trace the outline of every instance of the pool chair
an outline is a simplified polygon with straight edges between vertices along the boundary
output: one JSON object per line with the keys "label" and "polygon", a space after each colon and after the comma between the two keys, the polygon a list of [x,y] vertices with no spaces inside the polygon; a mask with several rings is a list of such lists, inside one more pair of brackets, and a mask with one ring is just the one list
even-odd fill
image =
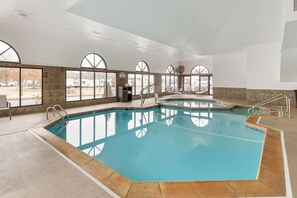
{"label": "pool chair", "polygon": [[9,111],[10,121],[11,119],[11,103],[7,101],[7,99],[6,95],[0,95],[0,111]]}
{"label": "pool chair", "polygon": [[202,96],[207,95],[208,91],[208,89],[203,90],[197,91],[195,93],[196,96]]}
{"label": "pool chair", "polygon": [[155,95],[155,103],[158,104],[164,102],[165,98],[161,97],[159,97],[159,96],[156,92]]}

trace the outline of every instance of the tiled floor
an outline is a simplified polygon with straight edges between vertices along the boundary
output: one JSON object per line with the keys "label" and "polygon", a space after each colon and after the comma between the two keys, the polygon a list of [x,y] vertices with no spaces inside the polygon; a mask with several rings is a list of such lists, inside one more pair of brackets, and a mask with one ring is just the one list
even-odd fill
{"label": "tiled floor", "polygon": [[[14,116],[12,122],[5,118],[0,118],[0,197],[41,197],[46,195],[46,197],[109,197],[101,188],[46,145],[26,130],[46,120],[44,113],[33,114],[18,116]],[[296,124],[297,116],[297,111],[293,108],[293,114],[291,119],[270,117],[263,117],[260,123],[270,125],[284,130],[288,158],[293,191],[296,196],[297,182],[297,157],[294,155],[297,148],[297,128]],[[129,191],[129,197],[141,197],[144,192],[149,198],[149,195],[159,195],[165,197],[178,197],[178,193],[182,193],[189,196],[194,192],[191,188],[199,191],[199,195],[203,197],[203,193],[217,193],[221,191],[213,191],[205,187],[203,183],[199,182],[189,186],[184,186],[183,183],[175,183],[176,187],[169,186],[164,183],[157,185],[153,183],[141,183],[133,184]],[[134,106],[139,106],[140,101],[134,101],[131,103],[119,103],[104,105],[99,105],[88,107],[83,107],[66,110],[70,113],[74,113],[82,111],[88,111],[104,107],[129,105]],[[77,161],[82,165],[88,162],[88,166],[92,167],[93,163],[97,163],[86,157],[85,161]],[[72,153],[73,158],[75,158],[75,154],[70,146],[61,150],[69,154]],[[153,105],[155,100],[149,99],[145,102],[145,106]],[[116,174],[109,181],[116,182],[120,182]],[[60,145],[59,141],[51,138],[52,144]],[[236,184],[229,183],[227,187],[237,188]],[[225,197],[234,196],[233,192],[231,189],[229,194],[225,194]],[[227,188],[220,183],[216,188],[221,189]],[[139,192],[139,186],[146,191]],[[266,167],[269,170],[269,157]],[[254,186],[246,185],[248,190]],[[242,101],[230,101],[242,104]],[[177,193],[173,189],[181,189]],[[269,174],[269,172],[261,171],[265,174]],[[277,182],[274,186],[278,187]],[[265,183],[270,181],[261,181]],[[225,190],[224,193],[229,192]]]}

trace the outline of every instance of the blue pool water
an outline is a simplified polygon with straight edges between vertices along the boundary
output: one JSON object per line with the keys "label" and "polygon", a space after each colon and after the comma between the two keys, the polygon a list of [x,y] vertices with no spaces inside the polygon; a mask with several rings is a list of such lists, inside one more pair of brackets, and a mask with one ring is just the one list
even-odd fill
{"label": "blue pool water", "polygon": [[59,123],[49,128],[49,130],[76,147],[135,182],[146,181],[182,181],[205,180],[252,180],[256,179],[263,144],[264,134],[244,126],[247,109],[235,109],[231,111],[187,111],[179,109],[161,107],[144,110],[111,110],[71,117],[68,125],[64,127]]}
{"label": "blue pool water", "polygon": [[166,100],[162,103],[171,105],[180,106],[199,108],[209,108],[224,107],[228,106],[228,104],[220,102],[215,101],[199,100]]}

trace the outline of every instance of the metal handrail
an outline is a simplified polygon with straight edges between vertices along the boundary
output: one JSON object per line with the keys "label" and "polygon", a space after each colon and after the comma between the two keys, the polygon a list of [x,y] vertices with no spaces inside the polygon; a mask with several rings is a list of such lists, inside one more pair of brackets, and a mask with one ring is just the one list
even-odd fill
{"label": "metal handrail", "polygon": [[140,94],[141,100],[141,107],[144,103],[147,95],[147,92],[145,95],[143,94],[144,90],[148,89],[153,86],[154,86],[154,84],[150,84],[152,85],[149,85],[145,87],[141,90],[139,96]]}
{"label": "metal handrail", "polygon": [[269,104],[278,100],[285,99],[286,106],[275,106],[271,108],[273,108],[277,107],[277,110],[275,111],[269,111],[272,112],[277,112],[280,114],[278,115],[283,117],[284,113],[288,113],[288,117],[291,117],[290,108],[290,100],[288,96],[284,94],[280,94],[278,95],[273,97],[269,99],[268,99],[256,104],[250,108],[249,107],[248,112],[251,116],[251,114],[255,114],[255,111],[257,107],[260,107]]}
{"label": "metal handrail", "polygon": [[[53,113],[53,116],[54,118],[56,113],[60,116],[62,120],[64,125],[67,125],[69,120],[69,115],[64,109],[61,105],[55,104],[57,105],[55,105],[52,107],[48,107],[46,110],[46,116],[47,120],[49,119],[48,114],[51,109]],[[59,110],[63,111],[65,115],[65,116],[62,115],[59,111]],[[67,118],[65,121],[65,117]]]}
{"label": "metal handrail", "polygon": [[53,117],[55,117],[55,111],[53,107],[48,107],[46,110],[46,119],[49,120],[48,114],[51,109],[53,113]]}

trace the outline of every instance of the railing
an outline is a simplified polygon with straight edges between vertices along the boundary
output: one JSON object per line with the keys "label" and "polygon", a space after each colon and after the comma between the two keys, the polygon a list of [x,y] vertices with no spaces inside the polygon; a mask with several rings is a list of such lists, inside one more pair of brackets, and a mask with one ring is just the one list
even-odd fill
{"label": "railing", "polygon": [[140,94],[141,100],[141,107],[144,103],[147,95],[147,93],[144,94],[143,92],[153,86],[154,86],[154,84],[150,84],[152,85],[149,85],[145,87],[141,90],[139,96]]}
{"label": "railing", "polygon": [[[67,125],[69,120],[69,116],[67,112],[66,112],[62,106],[55,104],[57,105],[55,105],[52,107],[48,107],[46,110],[46,117],[48,121],[49,117],[49,113],[51,109],[53,113],[53,117],[57,116],[56,115],[56,113],[60,116],[62,120],[64,125]],[[60,112],[60,111],[64,112],[65,115],[63,116]],[[65,118],[66,116],[66,120]]]}
{"label": "railing", "polygon": [[291,117],[290,106],[290,100],[288,96],[283,94],[281,94],[276,96],[275,96],[269,99],[263,101],[259,103],[258,103],[252,107],[248,109],[248,113],[251,115],[252,114],[256,114],[258,109],[263,106],[269,104],[270,104],[277,101],[284,100],[285,100],[285,107],[284,105],[274,106],[270,107],[270,111],[268,112],[277,112],[279,116],[280,117],[284,117],[284,116],[286,113],[288,117]]}

